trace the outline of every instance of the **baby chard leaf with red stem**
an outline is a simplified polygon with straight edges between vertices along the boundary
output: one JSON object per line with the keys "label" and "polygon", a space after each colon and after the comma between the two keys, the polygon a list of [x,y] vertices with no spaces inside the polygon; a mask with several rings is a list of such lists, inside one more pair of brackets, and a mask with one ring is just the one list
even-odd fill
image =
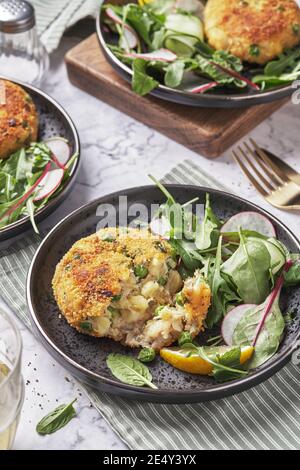
{"label": "baby chard leaf with red stem", "polygon": [[235,329],[233,336],[233,345],[237,346],[241,346],[251,345],[255,347],[255,353],[249,364],[249,368],[252,369],[259,367],[271,358],[277,351],[281,342],[284,331],[285,325],[284,319],[280,309],[279,302],[282,287],[284,283],[285,275],[291,267],[293,263],[290,259],[284,267],[283,272],[277,280],[274,289],[263,303],[248,310],[242,318]]}

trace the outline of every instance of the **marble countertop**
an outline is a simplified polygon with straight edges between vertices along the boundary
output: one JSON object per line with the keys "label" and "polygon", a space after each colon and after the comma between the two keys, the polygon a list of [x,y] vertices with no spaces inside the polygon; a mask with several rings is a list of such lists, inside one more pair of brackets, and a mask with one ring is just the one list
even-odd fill
{"label": "marble countertop", "polygon": [[[220,159],[209,160],[172,141],[74,87],[69,83],[63,59],[65,52],[78,42],[78,38],[69,37],[63,39],[61,46],[51,59],[51,69],[43,88],[64,106],[73,119],[79,132],[82,146],[82,167],[75,186],[68,199],[44,224],[49,227],[69,212],[96,197],[121,189],[149,183],[147,176],[150,172],[159,178],[184,159],[190,159],[206,171],[210,172],[240,195],[264,207],[282,220],[298,235],[300,230],[300,217],[296,214],[290,214],[278,211],[264,203],[245,179],[227,151]],[[25,327],[19,323],[23,338],[23,373],[26,386],[26,396],[14,449],[125,449],[126,446],[89,402],[74,379],[60,366],[56,363]],[[299,151],[300,147],[300,107],[291,103],[280,110],[258,127],[252,133],[256,140],[282,157],[300,171]],[[35,427],[40,418],[59,404],[70,401],[77,396],[77,416],[67,427],[52,435],[44,437],[37,436]]]}

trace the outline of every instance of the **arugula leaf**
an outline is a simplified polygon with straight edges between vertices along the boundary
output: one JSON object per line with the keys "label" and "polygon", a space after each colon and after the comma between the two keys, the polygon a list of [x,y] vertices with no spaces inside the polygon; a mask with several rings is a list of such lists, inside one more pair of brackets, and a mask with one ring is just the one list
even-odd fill
{"label": "arugula leaf", "polygon": [[138,360],[128,356],[113,353],[108,356],[107,361],[107,365],[111,371],[114,376],[122,382],[130,385],[139,386],[147,386],[154,389],[158,389],[152,382],[152,376],[147,366],[146,366]]}
{"label": "arugula leaf", "polygon": [[202,265],[202,258],[196,258],[197,253],[193,249],[192,243],[181,240],[170,239],[169,242],[175,251],[180,257],[185,267],[188,271],[192,273],[198,268]]}
{"label": "arugula leaf", "polygon": [[147,62],[142,59],[135,59],[133,62],[133,73],[132,88],[134,92],[141,96],[143,96],[149,93],[159,85],[159,82],[147,74]]}
{"label": "arugula leaf", "polygon": [[208,362],[213,366],[212,375],[217,382],[224,382],[233,380],[244,377],[248,374],[248,372],[240,369],[240,365],[241,347],[235,347],[221,355],[217,353],[214,357],[210,354],[207,354],[206,349],[202,347],[198,349],[198,355],[204,360]]}
{"label": "arugula leaf", "polygon": [[209,267],[209,271],[207,274],[209,284],[211,288],[212,298],[212,304],[210,308],[206,319],[206,323],[208,328],[212,328],[212,326],[219,322],[227,312],[230,303],[234,302],[239,303],[240,299],[232,289],[229,284],[224,278],[221,273],[221,264],[222,260],[221,256],[222,244],[222,237],[219,238],[217,251],[215,259],[214,265]]}
{"label": "arugula leaf", "polygon": [[270,289],[270,280],[271,258],[268,250],[265,245],[264,240],[252,238],[245,238],[241,230],[240,235],[241,242],[239,247],[236,251],[221,267],[221,271],[228,276],[236,287],[238,295],[244,303],[260,304],[268,296]]}
{"label": "arugula leaf", "polygon": [[275,60],[268,62],[264,69],[264,75],[269,76],[278,77],[288,70],[288,68],[292,70],[296,67],[300,60],[300,47],[294,49],[289,49],[285,51]]}
{"label": "arugula leaf", "polygon": [[151,18],[147,12],[137,5],[133,4],[128,4],[126,12],[126,18],[129,23],[148,46],[151,46],[152,41],[150,36],[151,30],[155,23],[154,24],[153,15]]}
{"label": "arugula leaf", "polygon": [[283,74],[279,76],[258,75],[253,78],[253,83],[260,84],[262,84],[262,88],[269,88],[277,86],[280,86],[285,84],[290,83],[296,80],[300,77],[300,60],[299,62],[292,71]]}
{"label": "arugula leaf", "polygon": [[208,192],[206,195],[206,203],[204,219],[202,223],[198,224],[195,243],[197,248],[201,251],[212,247],[217,245],[218,241],[219,234],[219,230],[217,230],[221,225],[220,221],[217,218],[213,212],[210,204],[210,200]]}
{"label": "arugula leaf", "polygon": [[67,405],[64,404],[59,406],[54,410],[48,414],[43,418],[41,420],[36,426],[36,430],[38,434],[43,435],[50,434],[55,432],[68,424],[71,419],[76,416],[76,412],[73,405],[76,400],[75,398],[72,402]]}
{"label": "arugula leaf", "polygon": [[29,215],[32,226],[35,232],[35,233],[39,234],[39,231],[35,222],[34,214],[35,210],[35,206],[33,201],[34,197],[32,196],[27,200],[26,205],[26,207],[28,215]]}

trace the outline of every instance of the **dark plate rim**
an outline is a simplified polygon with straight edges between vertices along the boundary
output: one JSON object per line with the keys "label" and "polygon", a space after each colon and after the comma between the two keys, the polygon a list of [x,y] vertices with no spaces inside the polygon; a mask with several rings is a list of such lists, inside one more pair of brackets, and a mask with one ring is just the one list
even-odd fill
{"label": "dark plate rim", "polygon": [[[142,399],[166,402],[185,403],[184,398],[187,398],[186,402],[197,401],[212,400],[244,391],[262,382],[273,375],[285,365],[289,360],[300,338],[300,328],[292,344],[287,347],[283,351],[279,351],[273,360],[260,368],[247,377],[224,384],[219,384],[213,385],[208,389],[192,391],[186,391],[184,390],[173,392],[165,390],[156,390],[124,384],[113,379],[109,379],[87,369],[74,361],[64,353],[53,342],[44,330],[38,319],[33,307],[32,298],[32,293],[34,289],[32,282],[33,273],[35,269],[35,264],[43,247],[61,226],[76,216],[82,211],[87,211],[97,203],[99,203],[109,198],[114,198],[123,194],[141,193],[156,187],[152,185],[137,187],[117,191],[93,200],[77,209],[62,219],[48,234],[43,240],[35,254],[28,271],[26,283],[26,295],[27,303],[34,329],[44,342],[46,347],[63,366],[68,365],[73,373],[78,376],[85,377],[87,382],[91,384],[102,384],[100,385],[111,387],[114,393],[118,395],[138,396]],[[272,221],[276,222],[292,239],[300,251],[300,242],[287,226],[269,212],[255,204],[245,199],[227,192],[206,187],[190,185],[171,184],[165,186],[171,190],[184,187],[193,191],[201,191],[232,198],[238,202],[248,204],[255,210],[265,215]]]}
{"label": "dark plate rim", "polygon": [[[256,105],[278,100],[288,97],[295,91],[293,84],[288,85],[284,85],[275,89],[261,92],[253,92],[249,95],[233,94],[219,94],[215,93],[195,94],[181,90],[176,90],[161,84],[149,94],[155,96],[174,102],[192,106],[215,107],[239,107]],[[133,73],[132,69],[119,60],[107,46],[102,33],[101,24],[102,9],[100,8],[97,14],[96,21],[96,29],[99,43],[107,59],[117,72],[128,81],[131,81]]]}
{"label": "dark plate rim", "polygon": [[[78,157],[74,163],[70,172],[70,177],[59,194],[48,202],[44,207],[35,213],[36,218],[46,216],[48,212],[55,209],[58,202],[64,198],[77,175],[81,164],[80,149],[80,141],[78,132],[72,119],[62,106],[52,97],[37,87],[18,80],[8,78],[0,75],[0,80],[6,80],[21,86],[39,95],[54,106],[65,118],[72,132],[74,139],[74,153],[78,153]],[[21,230],[23,226],[26,231],[26,226],[30,221],[30,217],[26,216],[0,229],[0,238],[9,238],[10,233],[11,231],[13,237],[17,230]]]}

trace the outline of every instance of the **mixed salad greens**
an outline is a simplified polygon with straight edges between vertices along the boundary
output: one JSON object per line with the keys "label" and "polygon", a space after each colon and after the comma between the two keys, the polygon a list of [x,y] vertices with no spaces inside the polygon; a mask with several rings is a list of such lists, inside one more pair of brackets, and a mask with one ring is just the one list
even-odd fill
{"label": "mixed salad greens", "polygon": [[42,143],[33,143],[27,148],[22,148],[5,160],[0,160],[0,229],[9,225],[23,217],[29,216],[33,227],[36,233],[38,233],[38,229],[35,222],[35,216],[36,212],[45,206],[49,200],[58,194],[63,188],[70,175],[70,170],[78,156],[77,154],[70,156],[70,148],[67,141],[60,137],[54,137]]}
{"label": "mixed salad greens", "polygon": [[[276,237],[276,231],[268,218],[258,212],[241,212],[225,221],[219,219],[214,212],[207,193],[204,215],[200,217],[191,210],[196,200],[180,205],[160,182],[151,178],[167,198],[150,224],[151,232],[166,238],[173,248],[177,261],[178,269],[183,279],[194,275],[197,270],[210,286],[212,299],[205,324],[206,333],[204,337],[209,336],[209,331],[218,332],[218,336],[209,337],[204,345],[199,345],[185,331],[179,339],[177,347],[162,348],[160,356],[170,364],[184,371],[213,376],[217,381],[222,382],[244,377],[249,371],[262,365],[276,354],[284,336],[286,323],[292,322],[291,315],[282,313],[280,307],[280,295],[283,288],[288,288],[300,284],[300,254],[290,253],[286,246]],[[140,351],[137,359],[119,355],[109,355],[108,365],[112,373],[123,382],[135,385],[145,385],[153,387],[151,376],[144,363],[151,362],[155,357],[155,351],[147,349]]]}
{"label": "mixed salad greens", "polygon": [[[121,6],[113,4],[106,4],[102,6],[105,27],[116,34],[116,43],[108,45],[117,58],[133,69],[132,88],[138,95],[146,95],[161,84],[193,93],[203,93],[211,89],[225,88],[234,92],[246,89],[256,91],[272,88],[291,83],[300,77],[300,46],[287,50],[275,60],[270,62],[264,67],[254,67],[244,63],[237,57],[225,51],[218,51],[211,48],[205,41],[203,27],[201,19],[201,3],[197,0],[155,0],[151,1],[139,1],[139,4],[131,3]],[[256,55],[257,51],[254,46],[251,54]]]}

